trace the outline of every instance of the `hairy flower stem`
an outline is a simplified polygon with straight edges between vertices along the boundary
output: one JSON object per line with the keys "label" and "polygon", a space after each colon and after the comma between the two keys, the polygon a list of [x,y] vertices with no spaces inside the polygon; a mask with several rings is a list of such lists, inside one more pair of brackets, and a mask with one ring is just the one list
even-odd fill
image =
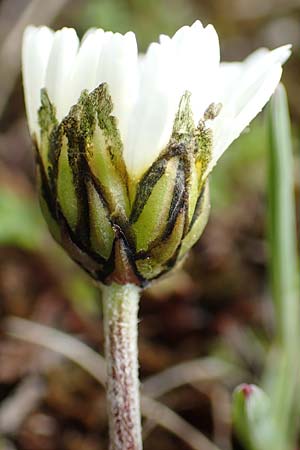
{"label": "hairy flower stem", "polygon": [[138,370],[137,331],[137,320],[139,297],[139,288],[131,284],[123,285],[112,284],[114,285],[103,287],[103,304],[105,347],[107,366],[107,401],[110,435],[110,450],[142,450],[141,425]]}

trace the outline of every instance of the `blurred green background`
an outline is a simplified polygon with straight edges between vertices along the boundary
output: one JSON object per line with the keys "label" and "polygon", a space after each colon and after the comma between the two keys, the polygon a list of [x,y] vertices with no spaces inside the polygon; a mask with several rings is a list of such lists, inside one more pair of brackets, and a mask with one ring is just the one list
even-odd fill
{"label": "blurred green background", "polygon": [[[96,27],[122,32],[132,30],[136,33],[140,51],[144,52],[151,41],[156,40],[161,33],[172,35],[179,27],[199,19],[205,24],[213,23],[220,37],[222,60],[241,60],[258,47],[272,48],[287,43],[293,43],[293,55],[284,68],[283,81],[287,89],[291,115],[294,156],[293,164],[297,209],[299,213],[300,33],[300,2],[296,0],[97,0],[0,0],[0,326],[2,330],[0,345],[0,432],[3,436],[3,450],[98,450],[107,448],[107,429],[104,391],[84,370],[55,354],[7,336],[5,325],[8,316],[13,315],[60,329],[85,341],[89,346],[102,351],[103,342],[100,320],[101,309],[97,292],[83,273],[69,260],[52,240],[41,217],[34,187],[34,158],[25,118],[20,70],[20,54],[22,31],[28,23],[47,24],[53,27],[73,26],[81,36],[87,28]],[[268,130],[265,114],[261,114],[225,154],[214,171],[211,182],[212,212],[207,229],[186,263],[173,278],[168,278],[145,292],[141,303],[140,350],[141,378],[145,379],[171,366],[188,361],[199,362],[199,357],[214,358],[206,367],[208,375],[178,387],[163,397],[164,403],[183,418],[191,428],[182,428],[182,433],[166,431],[159,427],[145,431],[145,450],[191,449],[190,441],[195,429],[210,438],[223,450],[237,450],[246,448],[232,430],[230,407],[232,389],[242,381],[259,383],[268,352],[276,338],[268,270],[269,253],[267,240]],[[216,358],[230,365],[229,371],[211,369]]]}

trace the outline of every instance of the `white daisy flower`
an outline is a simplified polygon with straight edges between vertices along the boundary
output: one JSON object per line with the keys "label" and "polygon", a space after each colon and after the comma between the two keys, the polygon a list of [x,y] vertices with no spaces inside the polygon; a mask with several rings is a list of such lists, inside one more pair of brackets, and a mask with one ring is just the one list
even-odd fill
{"label": "white daisy flower", "polygon": [[191,26],[184,26],[171,38],[162,34],[158,42],[150,45],[145,55],[139,56],[134,33],[119,34],[96,29],[89,30],[80,43],[75,30],[65,28],[55,32],[46,27],[28,27],[25,32],[23,47],[23,76],[26,107],[30,131],[37,147],[38,171],[43,209],[54,236],[92,276],[105,282],[124,282],[124,264],[131,267],[130,281],[138,284],[154,278],[170,269],[198,239],[206,223],[209,207],[207,179],[213,167],[224,152],[266,104],[280,81],[283,64],[290,55],[290,44],[271,51],[262,48],[240,63],[220,63],[219,37],[211,24],[205,27],[198,20]]}

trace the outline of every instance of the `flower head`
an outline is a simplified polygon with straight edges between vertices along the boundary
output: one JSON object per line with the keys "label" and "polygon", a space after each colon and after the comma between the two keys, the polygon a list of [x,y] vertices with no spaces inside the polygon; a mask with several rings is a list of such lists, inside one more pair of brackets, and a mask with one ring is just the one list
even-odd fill
{"label": "flower head", "polygon": [[211,24],[204,28],[197,20],[191,27],[186,26],[177,31],[173,37],[161,36],[159,42],[150,45],[145,55],[139,57],[135,37],[132,31],[124,35],[92,29],[88,31],[80,44],[75,30],[65,28],[55,33],[46,27],[28,27],[24,34],[23,55],[23,74],[26,106],[30,130],[37,149],[37,163],[42,207],[52,233],[78,263],[95,278],[107,283],[111,282],[143,284],[169,270],[198,239],[206,223],[209,209],[208,176],[218,159],[268,101],[280,80],[283,64],[290,54],[290,46],[284,46],[272,51],[260,49],[241,63],[221,63],[217,33]]}

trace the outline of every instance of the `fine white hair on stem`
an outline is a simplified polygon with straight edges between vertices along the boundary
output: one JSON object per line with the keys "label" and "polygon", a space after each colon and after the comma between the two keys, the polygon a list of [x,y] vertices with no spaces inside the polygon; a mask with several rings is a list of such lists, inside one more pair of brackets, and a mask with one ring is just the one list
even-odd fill
{"label": "fine white hair on stem", "polygon": [[39,139],[38,111],[40,104],[40,90],[45,87],[56,109],[57,119],[61,120],[76,102],[84,89],[91,91],[103,82],[107,82],[113,105],[113,113],[116,117],[123,145],[124,158],[130,177],[138,179],[148,169],[168,143],[181,96],[187,91],[191,93],[191,106],[196,126],[211,103],[222,103],[220,115],[208,123],[213,133],[212,159],[206,170],[206,177],[223,153],[266,104],[281,79],[282,65],[290,55],[290,46],[286,45],[272,51],[261,49],[255,52],[242,63],[220,63],[219,38],[212,24],[205,27],[197,20],[193,25],[180,28],[172,37],[161,35],[158,43],[152,43],[143,57],[139,58],[135,35],[131,31],[125,34],[106,32],[100,29],[90,29],[80,43],[75,30],[66,28],[55,32],[46,27],[29,27],[25,30],[23,45],[23,75],[26,106],[30,130]]}

